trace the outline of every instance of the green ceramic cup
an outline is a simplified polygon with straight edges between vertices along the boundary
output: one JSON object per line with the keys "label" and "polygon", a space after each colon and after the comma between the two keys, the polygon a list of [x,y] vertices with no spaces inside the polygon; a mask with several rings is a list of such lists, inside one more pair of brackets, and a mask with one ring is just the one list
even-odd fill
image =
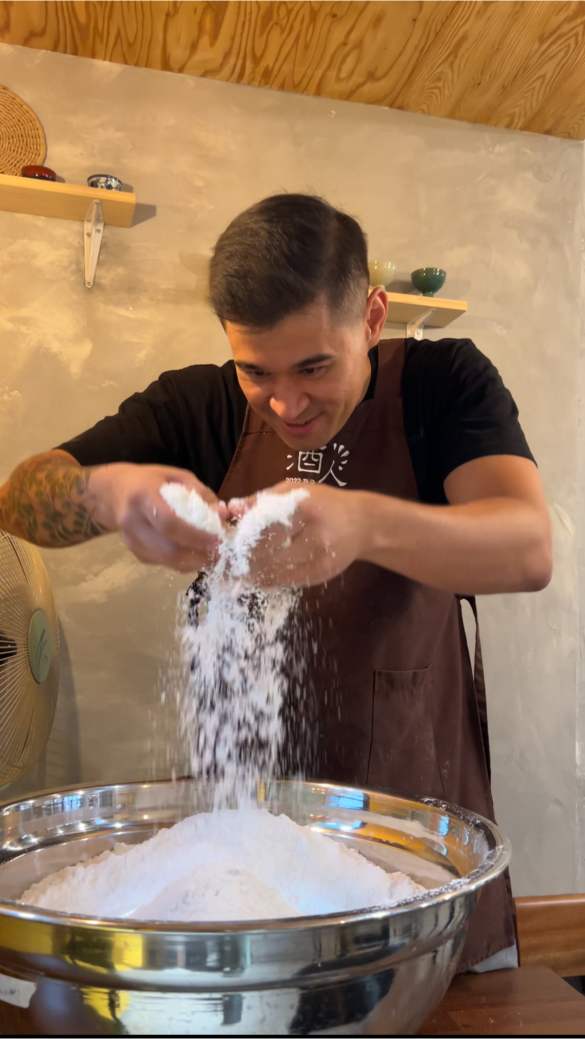
{"label": "green ceramic cup", "polygon": [[411,274],[411,280],[414,287],[421,293],[426,296],[433,296],[441,288],[445,281],[446,277],[446,271],[436,267],[425,267],[414,270]]}

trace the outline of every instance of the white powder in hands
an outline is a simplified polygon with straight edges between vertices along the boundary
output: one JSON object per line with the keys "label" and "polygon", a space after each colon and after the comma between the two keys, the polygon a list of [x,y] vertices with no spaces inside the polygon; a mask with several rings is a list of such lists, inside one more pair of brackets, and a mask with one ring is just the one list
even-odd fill
{"label": "white powder in hands", "polygon": [[193,489],[189,489],[180,483],[172,482],[163,484],[160,490],[161,496],[173,511],[182,519],[203,531],[223,537],[223,527],[218,513]]}
{"label": "white powder in hands", "polygon": [[309,495],[305,489],[295,489],[283,495],[265,491],[258,494],[255,504],[245,512],[239,521],[229,544],[231,569],[235,576],[246,576],[249,572],[250,554],[268,528],[275,525],[290,526],[295,511],[299,502]]}
{"label": "white powder in hands", "polygon": [[24,891],[20,901],[48,909],[91,916],[176,921],[202,921],[266,919],[350,911],[375,906],[391,906],[426,890],[402,873],[389,873],[368,861],[358,852],[322,834],[295,823],[285,815],[275,816],[260,808],[252,807],[194,815],[140,844],[104,853],[94,860],[61,870]]}
{"label": "white powder in hands", "polygon": [[[243,515],[234,527],[224,527],[218,514],[199,494],[195,489],[188,489],[182,484],[168,482],[160,488],[161,496],[173,511],[186,522],[203,531],[217,535],[222,542],[219,565],[223,572],[229,566],[235,576],[245,576],[249,571],[250,553],[268,528],[277,524],[289,526],[299,501],[308,496],[308,492],[302,488],[281,494],[265,491],[258,494],[255,503]],[[242,499],[233,499],[233,503],[240,503]]]}

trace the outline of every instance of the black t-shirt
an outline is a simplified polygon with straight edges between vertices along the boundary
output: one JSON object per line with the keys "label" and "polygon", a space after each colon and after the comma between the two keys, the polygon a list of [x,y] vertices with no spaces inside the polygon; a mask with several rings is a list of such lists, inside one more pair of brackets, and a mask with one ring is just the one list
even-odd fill
{"label": "black t-shirt", "polygon": [[[463,463],[479,457],[503,454],[533,458],[518,420],[518,410],[494,365],[467,339],[407,340],[402,382],[402,393],[405,430],[421,500],[430,503],[446,503],[443,483],[448,474]],[[95,465],[121,461],[170,465],[190,470],[206,485],[217,492],[226,473],[242,430],[247,403],[238,383],[233,360],[223,365],[196,365],[164,373],[141,393],[135,393],[120,405],[117,415],[105,417],[89,430],[58,446],[75,457],[82,465]],[[372,372],[368,396],[374,392],[379,355],[375,347],[370,353]]]}

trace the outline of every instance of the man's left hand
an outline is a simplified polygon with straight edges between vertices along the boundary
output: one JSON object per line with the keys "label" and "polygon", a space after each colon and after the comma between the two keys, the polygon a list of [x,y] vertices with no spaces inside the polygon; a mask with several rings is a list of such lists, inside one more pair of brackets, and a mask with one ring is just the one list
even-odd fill
{"label": "man's left hand", "polygon": [[[290,526],[276,524],[266,529],[251,555],[249,579],[260,586],[310,586],[327,582],[338,575],[359,558],[365,543],[365,512],[361,492],[345,491],[325,486],[308,483],[301,485],[308,495],[297,504]],[[227,505],[232,518],[238,518],[255,503],[257,496]],[[288,493],[300,485],[283,482],[269,489],[271,493]]]}

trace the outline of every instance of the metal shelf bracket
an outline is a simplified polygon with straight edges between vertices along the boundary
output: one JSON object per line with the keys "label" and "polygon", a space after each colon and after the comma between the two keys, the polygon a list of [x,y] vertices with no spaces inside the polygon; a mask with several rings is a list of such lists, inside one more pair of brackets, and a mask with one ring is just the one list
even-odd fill
{"label": "metal shelf bracket", "polygon": [[86,288],[93,288],[95,277],[103,236],[104,223],[102,206],[100,202],[95,200],[90,203],[84,221],[84,276]]}
{"label": "metal shelf bracket", "polygon": [[433,308],[431,308],[418,314],[414,320],[406,324],[406,337],[412,337],[420,341],[423,337],[424,325],[427,320],[433,313]]}

